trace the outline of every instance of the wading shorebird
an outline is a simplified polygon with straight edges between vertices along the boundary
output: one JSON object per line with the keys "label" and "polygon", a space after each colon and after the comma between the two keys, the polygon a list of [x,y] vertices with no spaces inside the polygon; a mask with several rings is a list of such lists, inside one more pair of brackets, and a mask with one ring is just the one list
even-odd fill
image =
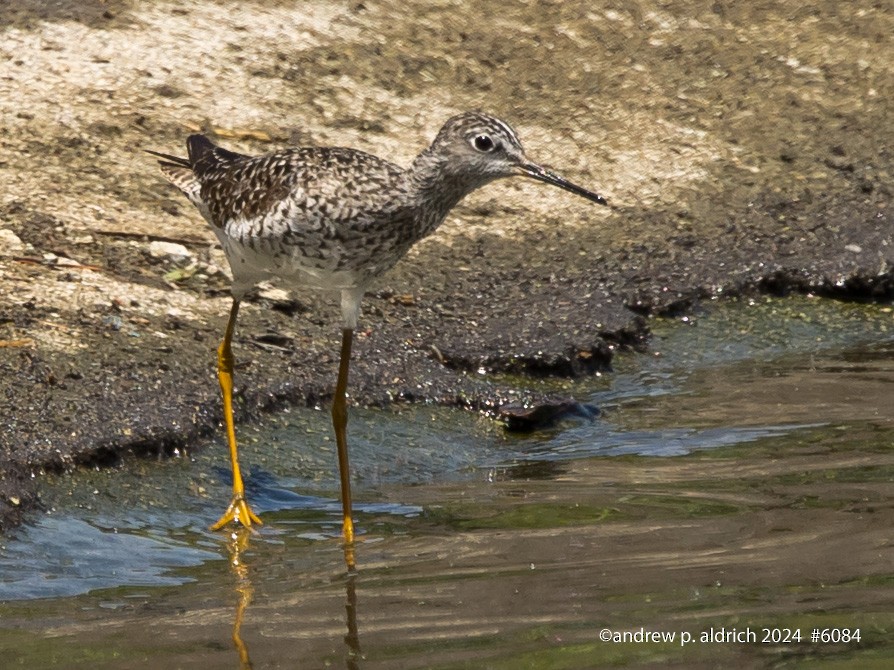
{"label": "wading shorebird", "polygon": [[[433,232],[462,197],[496,179],[521,175],[553,185],[605,206],[606,200],[527,159],[517,134],[505,121],[476,111],[450,117],[432,142],[407,169],[356,149],[328,147],[287,148],[258,156],[245,156],[219,147],[200,134],[187,138],[188,159],[155,152],[164,175],[196,206],[218,237],[232,269],[232,304],[223,340],[218,349],[218,375],[223,397],[224,418],[232,466],[233,492],[231,503],[212,529],[220,529],[232,521],[247,526],[262,523],[247,503],[239,465],[232,409],[234,359],[231,344],[241,299],[260,281],[278,277],[287,288],[311,288],[340,292],[343,321],[341,352],[332,412],[338,455],[345,546],[352,547],[354,535],[346,429],[347,421],[346,392],[353,334],[359,316],[361,299],[373,281],[395,265],[415,243]],[[353,568],[353,552],[345,552],[349,568]]]}

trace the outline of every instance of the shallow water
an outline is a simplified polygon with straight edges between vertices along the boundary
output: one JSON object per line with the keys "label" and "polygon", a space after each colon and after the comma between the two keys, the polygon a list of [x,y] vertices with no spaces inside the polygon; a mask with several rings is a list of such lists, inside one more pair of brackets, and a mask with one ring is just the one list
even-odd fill
{"label": "shallow water", "polygon": [[[572,420],[528,436],[507,435],[489,419],[429,405],[351,413],[350,432],[359,525],[358,576],[344,576],[334,449],[326,410],[294,410],[241,430],[249,496],[266,523],[259,533],[231,536],[206,530],[229,498],[224,451],[217,443],[162,462],[132,459],[121,468],[45,478],[42,495],[48,511],[4,541],[0,553],[0,646],[6,667],[122,668],[177,667],[581,668],[614,666],[889,667],[894,657],[894,566],[891,547],[894,422],[894,317],[891,309],[798,298],[721,303],[695,318],[657,323],[650,353],[621,357],[613,373],[577,382],[527,380],[596,404],[604,411],[596,421]],[[810,640],[813,629],[855,633],[861,639],[835,643]],[[626,642],[601,641],[604,631],[641,635]],[[702,642],[698,636],[714,629],[740,638]],[[674,641],[642,641],[643,631],[674,635]]]}

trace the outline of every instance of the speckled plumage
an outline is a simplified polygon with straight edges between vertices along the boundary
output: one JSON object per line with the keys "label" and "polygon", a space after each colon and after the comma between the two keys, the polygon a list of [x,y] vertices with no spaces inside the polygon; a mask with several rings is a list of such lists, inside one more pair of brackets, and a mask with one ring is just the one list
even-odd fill
{"label": "speckled plumage", "polygon": [[188,137],[188,159],[162,155],[161,167],[166,177],[184,193],[210,223],[225,250],[234,275],[233,293],[238,299],[257,282],[273,277],[281,278],[287,286],[341,290],[345,322],[353,328],[361,296],[372,280],[392,267],[413,244],[435,230],[455,204],[470,192],[497,178],[520,174],[550,182],[601,203],[603,199],[528,162],[516,134],[504,121],[474,111],[450,118],[430,146],[406,169],[357,149],[312,147],[289,148],[250,158],[216,146],[201,134]]}
{"label": "speckled plumage", "polygon": [[262,521],[249,507],[239,465],[232,406],[234,361],[231,344],[242,297],[257,281],[276,276],[289,286],[340,290],[344,322],[338,378],[333,399],[332,412],[339,463],[346,565],[354,570],[352,501],[346,428],[347,424],[346,391],[353,336],[362,297],[370,282],[393,266],[415,242],[434,231],[454,205],[468,193],[497,178],[521,174],[560,187],[604,205],[602,197],[573,184],[527,160],[516,133],[504,121],[473,111],[449,119],[428,149],[423,150],[407,170],[362,151],[340,148],[291,148],[251,158],[217,147],[200,134],[187,139],[188,159],[157,153],[163,172],[199,209],[219,238],[233,271],[233,300],[225,334],[218,350],[218,369],[233,476],[233,497],[223,516],[212,528],[219,529],[233,521],[248,526]]}

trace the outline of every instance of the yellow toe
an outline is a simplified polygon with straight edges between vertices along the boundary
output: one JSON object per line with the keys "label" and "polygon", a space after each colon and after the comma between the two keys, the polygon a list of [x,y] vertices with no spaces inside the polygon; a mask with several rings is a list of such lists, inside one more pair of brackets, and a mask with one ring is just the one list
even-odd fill
{"label": "yellow toe", "polygon": [[219,530],[232,522],[250,528],[252,524],[263,525],[261,520],[251,509],[244,497],[235,495],[224,514],[215,524],[211,526],[211,530]]}

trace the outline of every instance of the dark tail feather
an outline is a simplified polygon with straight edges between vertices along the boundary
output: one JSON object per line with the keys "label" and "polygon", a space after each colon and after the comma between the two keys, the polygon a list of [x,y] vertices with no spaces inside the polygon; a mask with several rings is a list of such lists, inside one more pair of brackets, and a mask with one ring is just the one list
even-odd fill
{"label": "dark tail feather", "polygon": [[194,165],[211,154],[217,149],[216,145],[203,135],[197,134],[193,134],[188,137],[186,141],[190,164]]}
{"label": "dark tail feather", "polygon": [[217,146],[206,137],[199,134],[192,134],[187,139],[188,158],[179,157],[151,150],[143,150],[160,159],[160,164],[175,167],[184,167],[192,169],[200,162],[204,160],[209,160],[213,163],[223,160],[229,160],[241,157],[240,155]]}
{"label": "dark tail feather", "polygon": [[170,167],[183,167],[191,169],[197,168],[200,163],[204,162],[206,168],[216,164],[221,161],[234,160],[244,157],[240,154],[229,151],[216,145],[203,135],[193,134],[187,138],[188,159],[150,150],[143,151],[160,159],[160,165]]}
{"label": "dark tail feather", "polygon": [[191,167],[188,159],[175,156],[150,150],[143,150],[147,153],[161,159],[159,162],[161,166],[180,167],[184,167],[188,168]]}
{"label": "dark tail feather", "polygon": [[208,161],[210,166],[221,161],[230,161],[244,158],[244,156],[235,152],[230,151],[216,145],[205,136],[198,134],[192,134],[187,139],[187,147],[190,161],[193,167],[202,161]]}

